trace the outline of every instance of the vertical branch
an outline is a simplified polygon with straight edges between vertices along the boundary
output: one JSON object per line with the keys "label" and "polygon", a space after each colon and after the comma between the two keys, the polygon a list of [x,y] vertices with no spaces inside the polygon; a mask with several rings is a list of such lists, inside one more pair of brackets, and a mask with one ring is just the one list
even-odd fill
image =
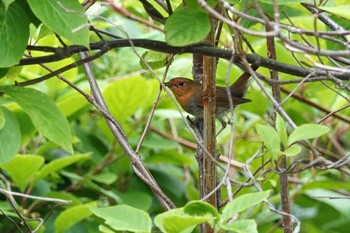
{"label": "vertical branch", "polygon": [[[204,119],[203,136],[204,145],[208,153],[212,155],[216,155],[216,144],[215,121],[216,97],[216,84],[215,80],[216,66],[216,60],[214,57],[204,56],[203,61],[203,104],[204,108],[203,119]],[[203,167],[203,177],[200,178],[203,179],[203,187],[201,187],[201,197],[207,196],[210,193],[216,188],[217,182],[217,174],[215,161],[205,152],[202,157]],[[211,18],[211,30],[207,38],[207,39],[211,44],[215,44],[215,22]],[[213,193],[212,195],[208,196],[207,201],[217,209],[217,194]],[[203,232],[214,232],[207,223],[203,227]]]}
{"label": "vertical branch", "polygon": [[[284,212],[288,214],[283,215],[283,225],[284,233],[292,233],[293,231],[292,221],[290,215],[290,204],[289,195],[288,178],[288,174],[284,173],[280,173],[279,178],[281,190],[280,194],[283,213]],[[272,84],[272,92],[273,96],[277,103],[281,104],[281,97],[278,73],[277,71],[270,69],[270,76],[272,80],[277,81]],[[274,37],[267,37],[267,56],[271,59],[276,60],[276,51]],[[282,155],[279,160],[280,161],[277,165],[283,170],[285,170],[287,166],[286,156]],[[266,26],[266,31],[269,32],[273,30],[268,23]],[[281,147],[281,151],[285,150]]]}

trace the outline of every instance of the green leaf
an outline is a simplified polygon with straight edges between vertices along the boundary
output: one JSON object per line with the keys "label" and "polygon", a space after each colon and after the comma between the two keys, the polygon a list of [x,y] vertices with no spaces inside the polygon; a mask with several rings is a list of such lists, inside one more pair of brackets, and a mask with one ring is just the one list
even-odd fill
{"label": "green leaf", "polygon": [[33,179],[34,175],[37,173],[44,162],[45,161],[43,157],[36,155],[17,155],[13,158],[3,167],[11,177],[15,185],[23,192],[28,185]]}
{"label": "green leaf", "polygon": [[282,152],[282,154],[284,154],[288,156],[294,156],[298,154],[301,150],[301,147],[298,145],[292,145]]}
{"label": "green leaf", "polygon": [[4,126],[6,121],[5,116],[5,114],[3,109],[0,105],[0,133],[1,131],[1,130]]}
{"label": "green leaf", "polygon": [[278,114],[276,116],[276,130],[281,140],[283,146],[286,148],[288,145],[287,146],[288,141],[288,137],[287,133],[286,124],[282,117]]}
{"label": "green leaf", "polygon": [[[158,69],[163,67],[167,64],[169,55],[166,53],[159,52],[153,51],[146,51],[146,52],[142,54],[142,57],[152,69]],[[144,69],[148,69],[148,68],[142,60],[140,60],[140,66]]]}
{"label": "green leaf", "polygon": [[73,44],[82,45],[89,48],[88,21],[83,8],[78,1],[74,0],[62,0],[58,1],[54,0],[28,0],[28,3],[35,15],[49,28],[55,32],[59,35],[67,39],[73,43]]}
{"label": "green leaf", "polygon": [[320,9],[328,12],[334,15],[345,18],[346,19],[350,20],[350,16],[349,13],[350,9],[350,5],[339,5],[341,6],[324,7],[317,7]]}
{"label": "green leaf", "polygon": [[264,144],[272,156],[271,157],[272,159],[276,159],[279,156],[280,152],[280,147],[281,141],[278,134],[274,128],[269,125],[264,125],[258,124],[256,127],[257,132],[261,138]]}
{"label": "green leaf", "polygon": [[57,107],[53,101],[44,94],[36,90],[27,88],[23,88],[14,86],[4,86],[0,87],[0,91],[1,91],[11,96],[14,101],[23,108],[23,109],[30,117],[33,123],[40,133],[41,133],[47,138],[69,152],[73,153],[72,143],[71,138],[70,127],[67,120],[62,113]]}
{"label": "green leaf", "polygon": [[88,101],[79,93],[75,92],[70,92],[65,95],[61,97],[56,100],[57,106],[67,118],[78,112],[88,105]]}
{"label": "green leaf", "polygon": [[[288,4],[299,3],[304,2],[304,0],[279,0],[278,3],[280,5],[284,5]],[[273,5],[273,1],[269,0],[261,0],[259,1],[267,4]]]}
{"label": "green leaf", "polygon": [[206,202],[202,201],[190,201],[184,208],[184,212],[187,214],[194,216],[213,216],[219,218],[219,214],[215,208],[210,204]]}
{"label": "green leaf", "polygon": [[0,1],[0,42],[1,46],[0,59],[0,67],[9,67],[14,65],[18,63],[22,56],[26,48],[29,37],[29,21],[25,11],[20,5],[15,2],[10,4],[7,10],[5,10],[5,6]]}
{"label": "green leaf", "polygon": [[152,222],[150,217],[147,212],[139,209],[125,205],[119,205],[115,206],[101,208],[91,208],[91,211],[97,216],[104,219],[106,224],[113,229],[117,231],[145,232],[151,232]]}
{"label": "green leaf", "polygon": [[138,76],[132,78],[126,79],[121,79],[109,84],[105,89],[103,95],[108,106],[113,116],[115,116],[118,120],[122,122],[135,113],[138,108],[144,107],[143,104],[145,103],[152,93],[152,87],[144,79]]}
{"label": "green leaf", "polygon": [[231,202],[226,205],[223,210],[222,213],[221,221],[224,222],[228,221],[231,218],[236,214],[245,210],[261,202],[270,195],[270,191],[264,191],[262,192],[244,194],[236,198]]}
{"label": "green leaf", "polygon": [[80,154],[82,155],[77,155],[69,156],[61,158],[56,159],[45,165],[40,171],[35,178],[34,183],[38,182],[41,179],[52,173],[57,172],[70,165],[82,160],[88,159],[90,156],[87,154]]}
{"label": "green leaf", "polygon": [[318,137],[329,132],[330,128],[326,126],[322,125],[312,124],[304,124],[295,129],[289,136],[288,145],[294,144],[292,143],[302,140],[314,138]]}
{"label": "green leaf", "polygon": [[55,232],[58,233],[63,233],[65,232],[75,224],[91,216],[92,214],[90,208],[96,206],[96,202],[92,202],[87,204],[74,206],[67,209],[61,212],[57,217],[54,223]]}
{"label": "green leaf", "polygon": [[11,112],[5,108],[0,107],[0,122],[3,122],[3,126],[0,130],[0,162],[7,163],[14,155],[18,153],[19,147],[20,149],[21,137],[20,128],[17,120]]}
{"label": "green leaf", "polygon": [[226,224],[222,224],[221,226],[224,230],[228,231],[232,231],[238,233],[258,233],[257,226],[256,222],[252,219],[244,219],[240,220],[236,220],[230,223]]}
{"label": "green leaf", "polygon": [[108,172],[104,172],[96,175],[91,176],[91,179],[99,183],[103,184],[110,185],[116,181],[117,179],[117,175],[114,173]]}
{"label": "green leaf", "polygon": [[163,232],[172,232],[187,233],[191,233],[195,227],[199,224],[216,219],[216,218],[211,215],[212,214],[202,215],[190,215],[186,213],[185,214],[184,208],[177,208],[179,209],[174,209],[163,213],[156,216],[154,220],[155,225]]}
{"label": "green leaf", "polygon": [[173,164],[179,166],[186,166],[193,165],[196,163],[194,158],[189,156],[186,154],[180,154],[174,150],[171,151],[166,149],[155,153],[148,157],[144,160],[146,163],[158,163]]}
{"label": "green leaf", "polygon": [[[144,210],[146,211],[150,209],[152,205],[153,200],[153,196],[151,196],[151,194],[144,192],[132,191],[128,191],[124,193],[120,193],[119,195],[122,201],[122,203],[135,208]],[[134,201],[137,200],[136,202]]]}
{"label": "green leaf", "polygon": [[208,15],[205,11],[197,9],[190,8],[188,9],[182,9],[175,11],[173,15],[168,18],[165,24],[165,29],[166,41],[169,45],[178,46],[183,46],[199,42],[205,39],[208,34],[210,30],[210,23]]}
{"label": "green leaf", "polygon": [[72,193],[60,191],[61,192],[50,192],[46,194],[45,193],[45,197],[52,198],[64,199],[63,200],[71,201],[71,205],[78,205],[82,204],[82,202],[79,198],[79,196],[76,196]]}

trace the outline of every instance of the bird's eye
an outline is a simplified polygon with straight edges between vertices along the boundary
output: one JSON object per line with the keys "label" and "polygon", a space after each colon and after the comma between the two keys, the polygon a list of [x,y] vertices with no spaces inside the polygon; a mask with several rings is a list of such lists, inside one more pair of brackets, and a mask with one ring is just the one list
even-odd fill
{"label": "bird's eye", "polygon": [[183,86],[184,84],[184,82],[183,81],[179,81],[179,86]]}

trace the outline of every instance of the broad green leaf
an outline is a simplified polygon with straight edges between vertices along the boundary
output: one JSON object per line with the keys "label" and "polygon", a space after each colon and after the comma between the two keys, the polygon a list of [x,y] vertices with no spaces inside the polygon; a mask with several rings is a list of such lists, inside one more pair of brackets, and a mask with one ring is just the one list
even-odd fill
{"label": "broad green leaf", "polygon": [[350,5],[348,4],[349,5],[344,5],[328,7],[317,7],[320,9],[328,12],[334,15],[342,17],[346,19],[350,20],[350,14],[349,16],[350,9]]}
{"label": "broad green leaf", "polygon": [[343,190],[350,191],[350,183],[348,182],[339,181],[328,179],[324,179],[326,180],[318,180],[307,183],[302,186],[302,189],[303,191],[312,189],[316,189],[335,190],[333,191],[339,190]]}
{"label": "broad green leaf", "polygon": [[104,219],[106,225],[117,231],[145,232],[151,232],[152,224],[151,218],[148,213],[142,210],[132,207],[125,205],[119,205],[115,206],[101,208],[91,208],[91,211],[97,216]]}
{"label": "broad green leaf", "polygon": [[78,112],[82,109],[88,105],[88,102],[81,94],[74,91],[75,92],[70,92],[67,94],[58,99],[57,100],[56,102],[58,107],[66,117],[69,117]]}
{"label": "broad green leaf", "polygon": [[87,154],[81,154],[79,155],[74,155],[56,159],[45,165],[40,171],[35,178],[34,183],[38,182],[41,179],[52,173],[57,172],[70,165],[79,161],[87,159],[91,156]]}
{"label": "broad green leaf", "polygon": [[9,5],[15,1],[16,0],[2,0],[2,1],[4,5],[6,10],[8,9]]}
{"label": "broad green leaf", "polygon": [[283,119],[279,114],[276,114],[276,130],[281,140],[283,146],[286,148],[288,145],[287,146],[288,141],[288,137],[287,132],[286,123]]}
{"label": "broad green leaf", "polygon": [[39,170],[45,161],[43,157],[36,155],[17,155],[13,158],[3,167],[11,177],[15,185],[23,192],[30,182],[32,182],[35,175]]}
{"label": "broad green leaf", "polygon": [[154,220],[155,225],[163,232],[171,232],[188,233],[192,232],[195,227],[199,224],[209,221],[211,221],[215,219],[211,214],[205,215],[190,215],[186,213],[185,214],[184,208],[177,208],[179,209],[174,209],[161,214],[157,215]]}
{"label": "broad green leaf", "polygon": [[[146,51],[146,52],[142,54],[142,57],[152,69],[158,69],[163,67],[167,64],[169,55],[168,54],[154,51]],[[140,66],[144,69],[148,69],[148,68],[142,60],[140,60]]]}
{"label": "broad green leaf", "polygon": [[93,190],[99,193],[101,193],[107,197],[108,197],[114,200],[119,203],[123,201],[121,199],[115,192],[108,190],[105,189],[105,188],[98,185],[92,181],[92,180],[85,177],[81,176],[74,172],[68,172],[64,170],[61,170],[60,174],[70,179],[75,181],[89,189]]}
{"label": "broad green leaf", "polygon": [[262,192],[244,194],[236,198],[231,202],[229,203],[223,208],[221,221],[224,222],[228,221],[231,218],[236,214],[245,210],[261,202],[270,195],[270,191],[264,191]]}
{"label": "broad green leaf", "polygon": [[189,8],[190,9],[182,9],[175,11],[173,15],[168,18],[165,24],[165,29],[166,41],[169,45],[178,46],[183,46],[199,42],[205,39],[208,34],[210,30],[210,23],[209,18],[207,13],[202,10]]}
{"label": "broad green leaf", "polygon": [[57,217],[54,223],[55,233],[63,233],[65,232],[75,224],[91,216],[92,214],[91,210],[89,209],[92,207],[96,207],[96,202],[92,202],[87,204],[79,205],[71,207],[61,212]]}
{"label": "broad green leaf", "polygon": [[17,120],[11,112],[5,108],[0,107],[0,112],[1,112],[0,116],[1,120],[4,124],[0,130],[0,162],[5,163],[6,163],[16,154],[17,154],[20,147],[21,137],[20,128]]}
{"label": "broad green leaf", "polygon": [[304,124],[295,129],[289,136],[288,145],[290,145],[298,141],[308,139],[315,138],[327,133],[331,129],[328,127],[323,125],[311,124]]}
{"label": "broad green leaf", "polygon": [[37,130],[41,133],[47,138],[69,152],[73,153],[71,138],[70,127],[67,120],[62,113],[57,107],[53,101],[44,94],[36,90],[27,88],[23,88],[15,86],[4,86],[0,87],[0,91],[1,91],[11,96],[14,101],[23,108],[23,109],[30,117]]}
{"label": "broad green leaf", "polygon": [[6,121],[5,116],[5,115],[4,111],[2,107],[0,107],[0,133],[1,131],[1,130],[4,126]]}
{"label": "broad green leaf", "polygon": [[103,172],[101,173],[96,175],[92,175],[91,178],[93,180],[99,183],[103,184],[110,185],[116,181],[117,179],[117,174],[109,172]]}
{"label": "broad green leaf", "polygon": [[275,159],[279,156],[280,148],[281,141],[278,134],[274,128],[268,125],[264,125],[258,124],[256,127],[257,132],[261,138],[264,144],[272,156],[273,157],[270,158]]}
{"label": "broad green leaf", "polygon": [[108,106],[113,116],[122,122],[135,113],[137,109],[144,107],[143,105],[147,100],[150,96],[152,92],[152,87],[144,79],[138,76],[131,78],[118,80],[114,82],[109,84],[105,89],[103,95]]}
{"label": "broad green leaf", "polygon": [[[153,200],[153,196],[151,196],[151,194],[145,192],[131,191],[127,191],[129,192],[121,193],[119,195],[123,204],[139,209],[146,211],[147,211],[151,208]],[[134,201],[137,200],[137,202]]]}
{"label": "broad green leaf", "polygon": [[74,0],[62,0],[58,1],[54,0],[28,0],[28,3],[34,13],[46,26],[59,35],[67,39],[73,43],[73,44],[82,45],[89,48],[88,21],[83,8],[78,1]]}
{"label": "broad green leaf", "polygon": [[282,152],[282,154],[285,154],[287,156],[294,156],[298,154],[301,150],[301,147],[298,145],[292,145]]}
{"label": "broad green leaf", "polygon": [[29,37],[29,21],[25,11],[20,5],[14,2],[9,5],[7,11],[4,6],[0,0],[0,42],[1,46],[0,59],[0,67],[9,67],[14,65],[18,63],[22,56],[26,48]]}
{"label": "broad green leaf", "polygon": [[219,214],[215,208],[210,204],[206,202],[202,201],[190,201],[184,208],[184,212],[187,214],[194,216],[213,216],[219,218]]}
{"label": "broad green leaf", "polygon": [[244,219],[240,220],[236,220],[230,223],[226,224],[222,224],[221,226],[224,230],[228,231],[232,231],[236,233],[258,233],[257,226],[256,222],[252,219]]}

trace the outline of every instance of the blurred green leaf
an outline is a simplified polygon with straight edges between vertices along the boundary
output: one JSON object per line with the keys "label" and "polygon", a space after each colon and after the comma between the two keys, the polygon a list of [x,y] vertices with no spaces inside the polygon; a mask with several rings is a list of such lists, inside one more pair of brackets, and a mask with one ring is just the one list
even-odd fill
{"label": "blurred green leaf", "polygon": [[125,79],[121,79],[107,85],[103,93],[106,102],[113,116],[117,118],[119,121],[124,122],[129,117],[133,115],[136,111],[138,109],[146,107],[144,105],[150,96],[153,90],[149,83],[139,76],[136,76],[131,78]]}
{"label": "blurred green leaf", "polygon": [[61,191],[59,192],[50,192],[45,195],[45,197],[52,198],[56,198],[65,200],[69,201],[67,200],[71,201],[71,205],[78,205],[82,204],[82,202],[77,196],[72,193]]}
{"label": "blurred green leaf", "polygon": [[28,0],[28,3],[35,15],[49,28],[59,35],[67,39],[73,43],[78,45],[82,45],[89,48],[88,24],[88,21],[83,8],[78,1],[74,0],[62,0],[58,1],[52,0]]}
{"label": "blurred green leaf", "polygon": [[35,178],[34,183],[38,182],[40,179],[44,178],[48,175],[52,173],[57,172],[70,165],[82,160],[88,159],[91,156],[88,154],[80,154],[78,155],[69,156],[65,157],[56,159],[50,162],[44,166],[43,167],[40,171]]}
{"label": "blurred green leaf", "polygon": [[[146,51],[146,52],[142,54],[142,57],[152,69],[158,69],[163,67],[167,64],[168,60],[169,55],[167,53],[163,53],[154,51]],[[144,69],[148,70],[148,68],[141,59],[140,62],[140,66]]]}
{"label": "blurred green leaf", "polygon": [[17,120],[11,112],[5,108],[4,108],[0,106],[0,122],[2,122],[2,126],[0,130],[0,142],[0,162],[5,163],[6,163],[16,154],[17,154],[20,147],[21,138],[21,134],[19,126]]}
{"label": "blurred green leaf", "polygon": [[224,222],[228,221],[231,218],[236,214],[241,212],[259,203],[260,203],[270,195],[270,191],[263,191],[261,192],[244,194],[240,196],[239,196],[225,206],[222,211],[222,216],[221,221]]}
{"label": "blurred green leaf", "polygon": [[268,125],[264,125],[258,124],[256,127],[257,132],[261,138],[269,153],[271,153],[272,156],[271,157],[273,160],[278,158],[277,157],[279,156],[280,152],[280,147],[281,141],[278,134],[274,128]]}
{"label": "blurred green leaf", "polygon": [[119,195],[122,200],[122,203],[132,207],[146,211],[150,210],[150,209],[152,205],[153,198],[151,195],[151,194],[144,192],[132,191],[128,191],[124,193],[120,193]]}
{"label": "blurred green leaf", "polygon": [[63,233],[65,232],[75,224],[87,218],[92,215],[91,209],[89,208],[96,206],[96,202],[91,202],[93,203],[84,204],[75,206],[68,208],[60,213],[55,220],[54,224],[55,230],[56,233]]}
{"label": "blurred green leaf", "polygon": [[92,175],[91,178],[93,180],[102,184],[110,185],[116,181],[117,179],[117,175],[113,173],[109,172],[103,172],[101,173],[96,175]]}
{"label": "blurred green leaf", "polygon": [[26,113],[30,116],[33,123],[38,130],[40,132],[46,137],[50,140],[63,148],[72,154],[73,152],[70,129],[69,123],[62,113],[57,107],[54,102],[44,94],[36,90],[27,88],[23,88],[15,86],[4,86],[0,87],[0,91],[1,91],[11,96],[14,101],[21,106]]}
{"label": "blurred green leaf", "polygon": [[2,107],[0,107],[0,133],[1,131],[1,130],[4,126],[6,121],[5,116],[5,115],[4,111]]}
{"label": "blurred green leaf", "polygon": [[17,64],[21,58],[26,48],[29,37],[29,21],[26,13],[20,5],[15,2],[11,3],[6,10],[2,2],[0,3],[0,42],[1,46],[0,59],[0,67],[9,67]]}
{"label": "blurred green leaf", "polygon": [[334,15],[345,18],[346,19],[350,20],[350,16],[349,13],[350,9],[350,5],[348,4],[344,5],[334,6],[329,7],[323,6],[317,7],[321,10],[323,10],[328,12]]}
{"label": "blurred green leaf", "polygon": [[257,226],[256,222],[252,219],[242,219],[240,220],[235,220],[229,223],[225,224],[221,224],[221,226],[224,230],[231,231],[238,233],[258,233]]}
{"label": "blurred green leaf", "polygon": [[288,145],[290,145],[294,143],[295,142],[307,139],[310,139],[318,137],[329,132],[330,128],[326,126],[322,125],[312,124],[305,124],[296,128],[290,135],[288,141]]}
{"label": "blurred green leaf", "polygon": [[101,208],[91,208],[91,211],[97,216],[105,220],[105,224],[115,230],[120,231],[143,232],[151,232],[152,222],[150,217],[147,212],[125,205],[119,205],[115,206]]}
{"label": "blurred green leaf", "polygon": [[210,204],[206,202],[200,201],[191,201],[185,205],[184,210],[185,213],[194,216],[208,216],[206,215],[212,216],[216,218],[218,218],[220,217],[218,211]]}
{"label": "blurred green leaf", "polygon": [[288,156],[294,156],[298,154],[299,154],[300,150],[301,152],[301,147],[298,145],[292,145],[282,152],[280,153],[283,154],[284,154]]}
{"label": "blurred green leaf", "polygon": [[69,93],[63,96],[56,101],[57,105],[57,107],[61,110],[64,115],[64,116],[69,117],[81,110],[83,108],[87,106],[88,106],[88,102],[80,93],[76,92],[69,92]]}
{"label": "blurred green leaf", "polygon": [[199,224],[210,221],[211,221],[217,218],[210,213],[203,215],[195,215],[197,214],[192,215],[184,211],[184,208],[178,208],[163,213],[156,216],[154,220],[155,225],[163,232],[170,232],[189,233]]}
{"label": "blurred green leaf", "polygon": [[286,123],[283,119],[279,114],[276,114],[276,130],[278,134],[280,139],[281,139],[282,145],[286,148],[288,145],[288,139]]}
{"label": "blurred green leaf", "polygon": [[298,145],[292,145],[282,152],[280,153],[283,154],[284,154],[288,156],[294,156],[298,154],[301,150],[301,147]]}
{"label": "blurred green leaf", "polygon": [[185,166],[194,165],[196,162],[194,158],[189,156],[185,154],[179,154],[178,152],[172,151],[168,151],[164,150],[153,154],[145,159],[145,162],[148,163],[163,163],[172,164],[180,166]]}
{"label": "blurred green leaf", "polygon": [[180,9],[174,12],[167,20],[165,24],[165,29],[166,41],[169,45],[176,46],[183,46],[199,42],[205,39],[208,34],[210,30],[210,23],[208,15],[205,11],[197,9],[190,8],[188,9]]}
{"label": "blurred green leaf", "polygon": [[35,175],[39,170],[43,164],[44,162],[44,158],[40,156],[36,155],[30,155],[26,154],[28,155],[17,155],[14,157],[4,166],[3,167],[11,177],[15,185],[23,192],[30,182],[32,182]]}

